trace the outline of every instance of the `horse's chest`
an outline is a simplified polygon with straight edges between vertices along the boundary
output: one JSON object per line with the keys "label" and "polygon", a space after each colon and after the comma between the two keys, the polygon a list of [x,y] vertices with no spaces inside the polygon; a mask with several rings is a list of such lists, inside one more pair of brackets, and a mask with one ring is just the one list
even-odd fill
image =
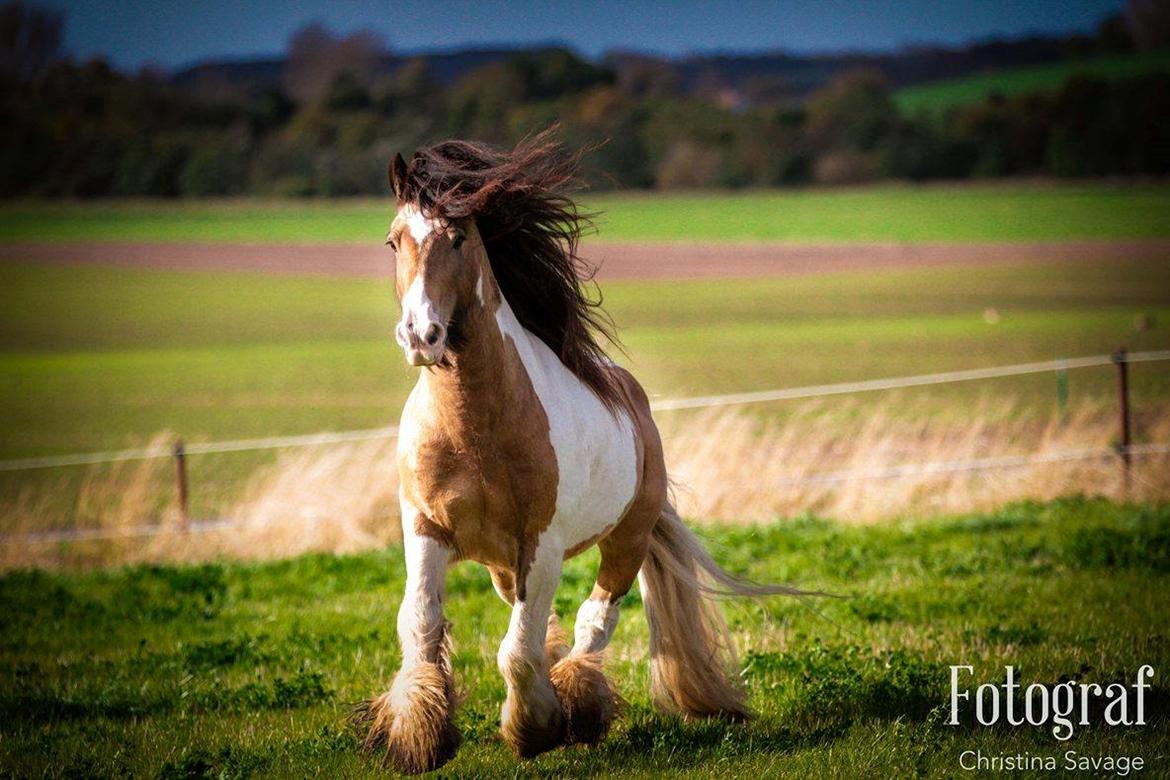
{"label": "horse's chest", "polygon": [[547,528],[556,510],[558,477],[556,459],[546,436],[542,445],[519,429],[459,447],[440,439],[421,443],[402,474],[407,496],[420,510],[422,522],[432,524],[431,530],[451,541],[461,557],[487,564],[515,568],[523,549],[533,546],[538,535]]}

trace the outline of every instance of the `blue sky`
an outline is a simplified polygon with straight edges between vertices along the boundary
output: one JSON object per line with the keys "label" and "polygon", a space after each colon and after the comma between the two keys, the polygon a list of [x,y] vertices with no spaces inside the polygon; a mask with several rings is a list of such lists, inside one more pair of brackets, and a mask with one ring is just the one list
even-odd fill
{"label": "blue sky", "polygon": [[366,27],[379,33],[393,50],[408,51],[486,44],[566,43],[593,58],[614,47],[675,55],[689,52],[783,50],[798,52],[893,48],[910,44],[932,43],[955,44],[997,35],[1016,36],[1031,32],[1060,33],[1092,30],[1103,16],[1121,10],[1122,0],[826,0],[789,0],[785,2],[679,0],[675,2],[522,0],[503,2],[337,0],[311,3],[298,0],[163,0],[48,0],[44,4],[66,12],[66,48],[78,58],[102,53],[118,67],[133,69],[147,63],[171,67],[208,59],[273,55],[282,51],[290,35],[302,25],[318,20],[339,33]]}

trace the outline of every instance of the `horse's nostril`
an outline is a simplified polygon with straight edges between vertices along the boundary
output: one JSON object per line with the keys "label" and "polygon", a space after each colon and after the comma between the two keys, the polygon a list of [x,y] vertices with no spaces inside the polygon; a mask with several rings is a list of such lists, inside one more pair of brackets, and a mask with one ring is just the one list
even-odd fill
{"label": "horse's nostril", "polygon": [[427,329],[424,339],[428,346],[434,346],[439,340],[441,333],[440,325],[432,323]]}

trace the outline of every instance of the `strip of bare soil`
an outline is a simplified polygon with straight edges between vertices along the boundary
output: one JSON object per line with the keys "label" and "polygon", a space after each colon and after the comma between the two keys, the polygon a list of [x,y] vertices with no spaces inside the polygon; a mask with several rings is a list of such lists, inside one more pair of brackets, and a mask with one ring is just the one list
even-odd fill
{"label": "strip of bare soil", "polygon": [[[591,243],[584,246],[581,254],[600,265],[599,279],[726,278],[795,275],[886,268],[1029,261],[1066,262],[1107,262],[1121,259],[1159,261],[1170,259],[1170,239],[1145,240],[1008,243],[748,244],[707,244]],[[259,272],[360,277],[385,277],[393,274],[393,252],[377,244],[222,244],[173,243],[13,244],[0,245],[0,262],[26,262],[52,264],[88,264],[154,268]]]}

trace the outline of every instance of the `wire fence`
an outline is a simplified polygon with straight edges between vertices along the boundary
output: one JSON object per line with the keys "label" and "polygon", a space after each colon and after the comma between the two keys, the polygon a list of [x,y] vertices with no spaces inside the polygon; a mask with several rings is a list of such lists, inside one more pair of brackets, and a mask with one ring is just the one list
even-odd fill
{"label": "wire fence", "polygon": [[[652,412],[675,411],[781,401],[981,380],[1118,364],[1119,354],[1111,354],[899,377],[759,391],[658,400],[651,403]],[[316,446],[394,438],[399,430],[396,425],[381,428],[200,443],[183,444],[184,453],[191,455],[254,451]],[[170,457],[175,454],[173,446],[131,449],[4,460],[0,460],[0,472],[76,466]],[[1125,353],[1122,364],[1128,364],[1170,360],[1170,350]]]}
{"label": "wire fence", "polygon": [[[783,486],[797,486],[829,484],[861,480],[917,477],[942,474],[1028,467],[1037,464],[1115,458],[1121,454],[1120,448],[1099,447],[1022,455],[1015,455],[897,465],[873,469],[842,470],[818,473],[772,483]],[[1125,453],[1132,457],[1146,457],[1170,452],[1170,442],[1153,444],[1133,445],[1125,448]]]}
{"label": "wire fence", "polygon": [[[1170,441],[1133,445],[1130,439],[1126,367],[1130,364],[1170,360],[1170,350],[1135,352],[1118,351],[1112,354],[1034,362],[993,367],[801,387],[652,401],[651,408],[657,412],[713,408],[945,384],[1113,365],[1118,369],[1120,437],[1117,447],[1101,447],[1050,452],[894,465],[880,468],[826,471],[776,482],[778,486],[828,485],[859,480],[877,480],[927,476],[951,473],[1023,468],[1044,463],[1112,458],[1120,458],[1127,479],[1131,459],[1170,453]],[[180,494],[186,494],[184,456],[297,448],[392,439],[398,435],[397,425],[372,429],[184,444],[180,441],[169,447],[153,447],[4,460],[0,462],[0,473],[81,466],[175,457],[179,463]],[[174,531],[195,532],[230,530],[236,525],[223,519],[187,522],[185,508],[183,522],[179,528],[155,525],[126,526],[115,529],[90,528],[57,530],[15,535],[0,535],[0,541],[64,541],[152,535]]]}

